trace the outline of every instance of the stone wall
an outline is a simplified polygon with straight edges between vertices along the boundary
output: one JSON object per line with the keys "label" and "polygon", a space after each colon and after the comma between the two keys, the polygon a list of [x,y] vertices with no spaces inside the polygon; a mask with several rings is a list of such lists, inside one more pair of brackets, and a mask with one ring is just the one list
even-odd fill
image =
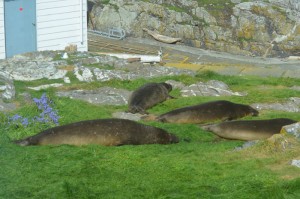
{"label": "stone wall", "polygon": [[128,0],[109,0],[111,1],[94,0],[95,4],[91,12],[93,23],[95,29],[104,31],[113,27],[119,27],[124,29],[129,37],[150,37],[147,33],[143,32],[142,28],[147,28],[167,36],[183,38],[183,43],[190,46],[245,55],[272,57],[278,56],[283,57],[291,55],[300,55],[300,2],[297,0],[269,0],[247,1],[235,0],[213,1],[210,3],[200,3],[204,1],[172,0],[150,0],[146,1]]}

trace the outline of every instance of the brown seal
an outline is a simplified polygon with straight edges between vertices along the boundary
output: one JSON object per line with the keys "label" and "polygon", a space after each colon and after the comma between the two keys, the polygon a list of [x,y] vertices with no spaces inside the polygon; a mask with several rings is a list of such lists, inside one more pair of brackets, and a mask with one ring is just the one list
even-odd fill
{"label": "brown seal", "polygon": [[22,140],[16,141],[14,142],[22,146],[33,145],[59,145],[61,144],[78,145],[97,144],[107,146],[131,145],[150,144],[165,144],[176,143],[179,141],[176,136],[162,129],[155,127],[138,123],[134,121],[123,119],[100,119],[96,120],[90,120],[82,121],[52,128],[46,130],[41,132],[40,133]]}
{"label": "brown seal", "polygon": [[135,113],[140,113],[144,114],[146,113],[146,109],[148,109],[156,105],[157,104],[162,102],[173,97],[169,95],[169,93],[172,89],[172,85],[162,82],[160,83],[147,83],[142,86],[133,92],[129,99],[128,108],[128,112]]}
{"label": "brown seal", "polygon": [[291,124],[296,123],[297,121],[285,118],[276,118],[278,119],[258,120],[246,120],[232,121],[228,121],[217,124],[206,125],[201,127],[204,130],[212,132],[220,137],[228,139],[243,140],[248,141],[253,140],[266,139],[270,137],[275,134],[279,134],[283,126]]}
{"label": "brown seal", "polygon": [[[154,119],[157,121],[172,123],[195,123],[193,124],[211,122],[219,120],[225,121],[226,120],[231,120],[239,118],[250,115],[253,116],[257,116],[259,112],[250,106],[242,104],[239,104],[224,100],[219,100],[217,101],[213,101],[192,106],[189,106],[173,110],[157,117]],[[147,121],[147,117],[146,118]]]}

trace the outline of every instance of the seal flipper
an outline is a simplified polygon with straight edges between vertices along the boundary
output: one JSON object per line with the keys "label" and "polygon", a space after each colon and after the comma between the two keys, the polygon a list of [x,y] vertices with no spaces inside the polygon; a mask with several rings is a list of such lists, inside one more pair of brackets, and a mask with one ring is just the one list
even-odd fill
{"label": "seal flipper", "polygon": [[177,98],[170,95],[169,96],[168,94],[167,99],[177,99]]}
{"label": "seal flipper", "polygon": [[136,106],[133,106],[129,107],[129,109],[125,112],[129,113],[127,112],[135,114],[136,113],[144,114],[148,114],[142,107]]}
{"label": "seal flipper", "polygon": [[164,117],[158,117],[154,120],[161,122],[166,123],[168,123],[167,119]]}
{"label": "seal flipper", "polygon": [[156,117],[158,116],[151,114],[143,116],[140,118],[144,121],[154,121],[158,118]]}
{"label": "seal flipper", "polygon": [[186,142],[190,143],[191,142],[191,138],[183,138],[183,141]]}
{"label": "seal flipper", "polygon": [[22,146],[26,146],[30,145],[30,141],[29,143],[28,139],[25,139],[21,140],[17,140],[13,142],[16,144]]}

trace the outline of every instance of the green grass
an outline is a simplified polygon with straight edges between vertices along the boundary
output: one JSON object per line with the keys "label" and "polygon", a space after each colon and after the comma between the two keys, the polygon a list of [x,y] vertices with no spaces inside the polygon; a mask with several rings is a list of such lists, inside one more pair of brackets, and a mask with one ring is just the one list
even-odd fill
{"label": "green grass", "polygon": [[[11,141],[35,134],[50,126],[8,127],[6,123],[6,115],[0,113],[0,198],[6,199],[47,198],[68,198],[72,199],[99,198],[244,198],[296,199],[300,197],[300,181],[299,168],[288,165],[290,160],[300,158],[299,147],[277,152],[268,150],[263,145],[240,151],[232,150],[237,146],[243,145],[243,141],[232,141],[220,139],[213,135],[200,129],[197,125],[189,124],[184,125],[149,122],[147,124],[163,128],[177,135],[182,140],[179,144],[165,145],[151,145],[108,147],[92,145],[79,147],[66,145],[58,146],[37,146],[23,147],[17,146]],[[109,118],[113,112],[126,110],[128,106],[107,106],[93,105],[82,101],[56,97],[54,93],[59,89],[65,90],[74,89],[94,89],[104,86],[109,86],[133,90],[145,83],[151,81],[158,82],[174,79],[189,84],[213,79],[226,82],[233,91],[247,91],[248,95],[244,97],[231,96],[227,97],[192,97],[186,98],[180,97],[180,92],[176,89],[170,93],[177,99],[168,100],[150,109],[149,113],[158,114],[180,107],[218,99],[224,99],[236,102],[244,103],[285,101],[290,97],[300,96],[300,92],[289,89],[292,85],[300,86],[299,80],[287,78],[229,77],[210,72],[196,74],[196,77],[185,76],[163,77],[148,80],[140,79],[132,81],[111,81],[103,83],[97,82],[87,83],[75,82],[62,88],[49,89],[38,92],[26,89],[30,86],[56,82],[54,81],[42,80],[31,82],[16,82],[17,97],[15,102],[20,104],[19,109],[13,112],[31,118],[39,112],[34,104],[23,103],[20,93],[27,92],[34,97],[40,97],[44,91],[53,102],[53,106],[61,116],[60,123],[64,124],[82,120],[100,118]],[[262,111],[259,118],[287,117],[299,120],[299,113],[291,113],[276,111]]]}

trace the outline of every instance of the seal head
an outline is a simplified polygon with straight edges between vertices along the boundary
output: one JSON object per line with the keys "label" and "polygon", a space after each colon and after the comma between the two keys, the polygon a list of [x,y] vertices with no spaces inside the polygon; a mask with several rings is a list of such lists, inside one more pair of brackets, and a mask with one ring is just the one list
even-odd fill
{"label": "seal head", "polygon": [[128,106],[128,112],[133,113],[149,114],[146,111],[146,110],[168,99],[170,99],[175,98],[169,95],[169,92],[173,91],[172,90],[172,85],[167,83],[162,82],[160,83],[149,83],[145,84],[133,92],[129,99]]}

